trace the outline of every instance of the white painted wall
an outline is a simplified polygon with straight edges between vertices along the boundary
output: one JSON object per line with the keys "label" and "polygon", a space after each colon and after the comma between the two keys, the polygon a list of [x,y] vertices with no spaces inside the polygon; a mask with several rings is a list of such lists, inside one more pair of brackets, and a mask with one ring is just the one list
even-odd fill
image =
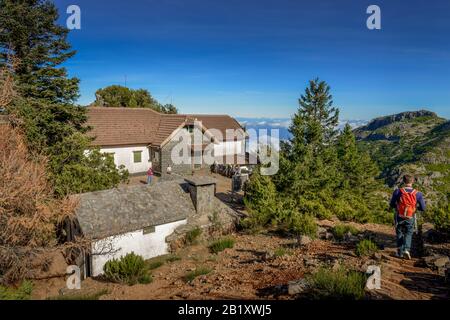
{"label": "white painted wall", "polygon": [[[168,250],[168,245],[165,240],[167,236],[173,233],[176,228],[181,225],[186,224],[187,220],[186,219],[161,225],[155,227],[155,232],[146,234],[143,234],[143,229],[116,236],[108,237],[97,241],[92,244],[92,257],[91,276],[97,276],[103,273],[103,267],[107,261],[114,258],[118,258],[132,252],[141,256],[145,259],[147,259],[169,253]],[[116,252],[105,254],[97,254],[105,251],[109,252],[118,250]]]}
{"label": "white painted wall", "polygon": [[240,140],[236,141],[226,141],[218,142],[220,143],[214,145],[214,155],[217,156],[229,155],[240,154],[241,152],[245,152],[245,140]]}
{"label": "white painted wall", "polygon": [[[123,147],[100,148],[100,151],[107,153],[114,153],[114,161],[117,166],[124,165],[129,172],[130,173],[137,173],[146,172],[151,165],[151,161],[149,161],[149,149],[145,146],[125,146]],[[139,163],[134,163],[133,151],[142,151],[142,161]]]}

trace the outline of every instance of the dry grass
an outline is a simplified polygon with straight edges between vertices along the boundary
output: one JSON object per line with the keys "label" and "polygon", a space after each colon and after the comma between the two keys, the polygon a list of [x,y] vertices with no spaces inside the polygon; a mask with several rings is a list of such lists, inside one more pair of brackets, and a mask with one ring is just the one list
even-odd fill
{"label": "dry grass", "polygon": [[35,269],[37,260],[45,264],[45,260],[42,256],[46,250],[53,249],[57,246],[57,226],[67,219],[71,219],[76,203],[76,199],[54,199],[53,191],[48,182],[46,168],[46,158],[40,155],[31,155],[26,146],[22,134],[17,130],[8,125],[0,125],[0,174],[0,224],[0,275],[0,282],[6,283],[32,277],[31,270]]}

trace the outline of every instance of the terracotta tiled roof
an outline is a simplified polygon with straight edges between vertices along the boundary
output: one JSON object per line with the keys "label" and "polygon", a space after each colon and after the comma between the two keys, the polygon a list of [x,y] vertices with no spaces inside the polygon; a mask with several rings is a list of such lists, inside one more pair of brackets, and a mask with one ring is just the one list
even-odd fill
{"label": "terracotta tiled roof", "polygon": [[226,129],[242,129],[239,123],[234,119],[227,115],[204,115],[162,114],[148,108],[129,108],[121,107],[117,108],[109,107],[88,107],[88,124],[92,129],[88,134],[95,138],[92,144],[100,146],[150,144],[160,146],[165,143],[173,132],[185,124],[190,124],[197,120],[202,122],[202,125],[208,129],[217,129],[221,131],[223,136],[223,140],[226,140]]}
{"label": "terracotta tiled roof", "polygon": [[161,115],[158,130],[154,138],[150,141],[152,145],[156,145],[160,146],[168,139],[173,132],[185,123],[186,119],[186,115]]}
{"label": "terracotta tiled roof", "polygon": [[88,107],[88,124],[92,129],[88,134],[96,138],[92,144],[101,146],[143,144],[148,144],[152,141],[158,130],[160,119],[160,114],[150,109],[132,108],[127,109],[123,108]]}
{"label": "terracotta tiled roof", "polygon": [[213,128],[219,130],[222,134],[222,139],[217,139],[220,141],[235,140],[237,137],[227,137],[227,129],[238,130],[240,129],[243,130],[240,124],[233,118],[228,115],[188,115],[188,121],[191,122],[195,120],[202,122],[202,125],[208,129],[212,129]]}

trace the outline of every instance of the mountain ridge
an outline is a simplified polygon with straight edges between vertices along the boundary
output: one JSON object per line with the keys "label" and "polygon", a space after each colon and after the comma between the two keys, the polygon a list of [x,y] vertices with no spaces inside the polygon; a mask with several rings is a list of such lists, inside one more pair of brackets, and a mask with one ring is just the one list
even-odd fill
{"label": "mountain ridge", "polygon": [[426,110],[408,111],[374,119],[367,124],[354,130],[358,145],[361,149],[367,151],[380,167],[381,171],[381,176],[389,186],[399,185],[404,174],[408,173],[416,176],[418,187],[426,192],[431,204],[443,203],[447,205],[450,195],[450,120],[439,117],[436,113]]}

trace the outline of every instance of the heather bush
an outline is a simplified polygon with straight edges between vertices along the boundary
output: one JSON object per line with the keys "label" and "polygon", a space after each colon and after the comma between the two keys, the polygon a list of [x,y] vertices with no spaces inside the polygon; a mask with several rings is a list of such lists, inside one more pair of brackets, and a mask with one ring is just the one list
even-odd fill
{"label": "heather bush", "polygon": [[227,237],[228,238],[223,238],[213,242],[210,244],[209,248],[212,253],[218,253],[228,248],[233,248],[234,244],[235,244],[235,240],[231,238]]}
{"label": "heather bush", "polygon": [[371,255],[379,250],[378,246],[373,241],[368,239],[363,239],[365,240],[362,240],[357,244],[355,252],[357,256],[362,257]]}
{"label": "heather bush", "polygon": [[26,280],[22,282],[20,286],[16,288],[3,286],[0,285],[0,300],[29,300],[32,292],[33,290],[33,286],[32,282]]}
{"label": "heather bush", "polygon": [[346,224],[339,224],[335,226],[334,226],[332,230],[332,232],[334,236],[337,240],[343,240],[346,234],[350,232],[352,235],[356,235],[360,232],[356,228],[350,225]]}
{"label": "heather bush", "polygon": [[359,300],[364,298],[365,294],[364,288],[367,280],[367,276],[360,272],[349,270],[343,267],[336,270],[325,268],[321,268],[307,279],[311,288],[311,294],[313,298],[318,299]]}
{"label": "heather bush", "polygon": [[192,282],[196,277],[208,274],[213,270],[207,267],[199,267],[194,270],[187,273],[183,278],[185,282]]}
{"label": "heather bush", "polygon": [[124,256],[120,257],[120,259],[113,259],[108,261],[104,266],[104,274],[105,278],[113,282],[126,283],[124,284],[133,285],[137,283],[148,283],[152,281],[151,275],[149,274],[147,265],[142,257],[132,252]]}

